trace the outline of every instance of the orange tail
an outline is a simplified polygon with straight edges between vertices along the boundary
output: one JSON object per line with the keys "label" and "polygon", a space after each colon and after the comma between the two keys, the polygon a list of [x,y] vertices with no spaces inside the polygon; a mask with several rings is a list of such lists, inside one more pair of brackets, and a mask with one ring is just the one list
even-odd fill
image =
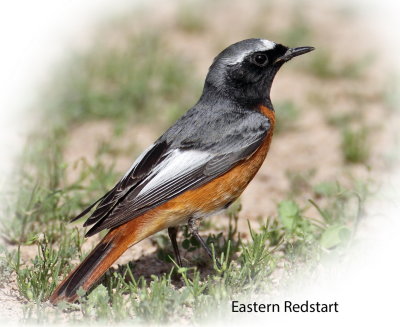
{"label": "orange tail", "polygon": [[58,286],[49,299],[51,303],[55,304],[60,301],[74,302],[78,296],[76,292],[81,287],[86,291],[101,278],[101,277],[109,268],[127,249],[126,243],[120,241],[110,233],[115,234],[111,232],[104,237],[104,238],[92,251],[79,266],[74,269],[62,283]]}
{"label": "orange tail", "polygon": [[74,302],[78,296],[76,292],[81,287],[86,291],[90,289],[103,275],[109,268],[129,247],[147,237],[161,230],[166,227],[160,220],[160,216],[155,219],[153,213],[149,213],[134,219],[125,224],[118,227],[110,231],[85,259],[82,263],[71,272],[68,276],[56,289],[50,297],[49,301],[54,304],[60,301]]}

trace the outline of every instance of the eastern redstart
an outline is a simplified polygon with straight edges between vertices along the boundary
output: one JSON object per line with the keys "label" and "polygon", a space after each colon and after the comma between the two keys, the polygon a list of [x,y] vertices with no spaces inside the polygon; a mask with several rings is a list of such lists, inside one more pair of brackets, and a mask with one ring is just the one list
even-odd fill
{"label": "eastern redstart", "polygon": [[128,248],[155,233],[167,228],[173,247],[177,263],[182,265],[176,238],[179,224],[188,224],[189,230],[211,257],[211,251],[198,233],[198,225],[201,219],[224,209],[237,199],[258,171],[268,152],[274,129],[275,120],[274,109],[270,99],[270,90],[274,77],[283,64],[296,56],[312,51],[313,47],[290,48],[264,39],[247,39],[234,44],[222,51],[214,60],[207,75],[202,94],[198,102],[190,109],[153,144],[144,151],[118,183],[112,189],[72,220],[77,220],[96,208],[83,225],[91,227],[85,236],[91,236],[105,229],[110,230],[78,267],[73,270],[51,295],[50,302],[56,303],[62,300],[70,302],[77,300],[77,291],[80,287],[87,291]]}

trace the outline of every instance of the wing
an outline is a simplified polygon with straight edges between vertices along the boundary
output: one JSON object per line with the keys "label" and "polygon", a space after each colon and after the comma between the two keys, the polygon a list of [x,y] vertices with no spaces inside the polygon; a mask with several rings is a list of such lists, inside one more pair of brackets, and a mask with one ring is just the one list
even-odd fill
{"label": "wing", "polygon": [[104,229],[114,228],[134,218],[190,189],[196,188],[222,175],[253,154],[262,143],[270,128],[269,120],[264,116],[250,122],[245,120],[239,121],[228,129],[220,131],[218,137],[207,137],[207,131],[202,135],[189,135],[178,144],[173,146],[168,146],[166,141],[158,143],[145,152],[134,164],[131,169],[114,188],[102,199],[91,217],[86,221],[85,226],[95,224],[85,236],[90,236]]}
{"label": "wing", "polygon": [[117,203],[123,199],[125,195],[147,176],[151,169],[155,166],[162,160],[163,156],[167,149],[167,145],[166,142],[160,142],[154,144],[148,148],[140,155],[120,181],[108,192],[78,215],[71,220],[72,222],[84,216],[98,203],[99,203],[96,209],[83,225],[85,226],[90,225],[102,219],[110,213]]}

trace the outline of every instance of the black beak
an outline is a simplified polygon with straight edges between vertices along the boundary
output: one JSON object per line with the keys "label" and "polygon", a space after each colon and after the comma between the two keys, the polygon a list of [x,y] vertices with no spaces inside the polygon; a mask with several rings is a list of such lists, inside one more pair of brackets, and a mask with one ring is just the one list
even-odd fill
{"label": "black beak", "polygon": [[289,48],[284,55],[275,60],[275,62],[274,63],[290,61],[289,60],[295,57],[309,52],[314,50],[316,48],[312,47],[298,47],[294,48]]}

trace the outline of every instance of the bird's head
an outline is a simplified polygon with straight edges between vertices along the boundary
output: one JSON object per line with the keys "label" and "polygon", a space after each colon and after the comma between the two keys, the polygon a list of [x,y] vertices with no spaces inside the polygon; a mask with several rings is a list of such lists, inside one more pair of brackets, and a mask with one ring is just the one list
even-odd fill
{"label": "bird's head", "polygon": [[270,91],[272,82],[277,72],[284,63],[297,56],[314,50],[314,47],[301,47],[291,48],[263,39],[247,39],[231,45],[221,52],[215,59],[209,70],[206,80],[204,92],[213,91],[228,97],[241,104],[247,106],[256,106],[261,104],[270,105]]}

